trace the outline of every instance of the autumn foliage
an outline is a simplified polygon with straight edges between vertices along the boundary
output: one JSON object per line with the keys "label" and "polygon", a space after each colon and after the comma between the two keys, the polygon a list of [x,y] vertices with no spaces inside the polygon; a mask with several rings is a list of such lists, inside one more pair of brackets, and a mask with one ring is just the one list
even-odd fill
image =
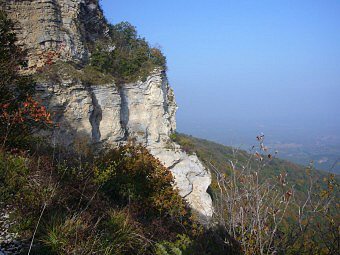
{"label": "autumn foliage", "polygon": [[52,124],[51,115],[47,111],[46,107],[41,104],[38,100],[33,98],[34,89],[35,85],[33,79],[28,75],[22,75],[21,70],[25,68],[26,62],[26,52],[16,45],[16,37],[13,31],[13,24],[9,21],[4,13],[0,11],[0,99],[0,140],[3,146],[7,143],[10,143],[12,138],[15,139],[26,137],[36,128],[37,128]]}
{"label": "autumn foliage", "polygon": [[15,107],[11,107],[11,103],[0,104],[1,112],[0,117],[2,122],[7,123],[7,125],[21,124],[30,122],[52,124],[51,115],[46,109],[47,108],[36,100],[31,97],[28,97],[27,100],[20,104],[20,106],[16,104]]}

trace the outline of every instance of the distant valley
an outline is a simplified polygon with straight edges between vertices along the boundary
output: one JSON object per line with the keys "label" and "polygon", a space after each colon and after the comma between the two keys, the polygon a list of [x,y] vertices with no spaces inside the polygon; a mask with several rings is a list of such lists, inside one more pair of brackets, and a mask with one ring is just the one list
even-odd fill
{"label": "distant valley", "polygon": [[191,123],[190,127],[181,129],[184,133],[189,133],[195,136],[207,139],[228,146],[239,147],[247,151],[256,143],[256,135],[262,133],[265,135],[265,143],[270,149],[278,152],[277,157],[283,159],[306,166],[313,162],[314,168],[325,171],[340,174],[340,135],[336,128],[332,128],[322,131],[319,127],[317,131],[308,127],[304,128],[295,128],[279,125],[269,127],[264,125],[256,124],[242,123],[238,125],[234,123],[220,123],[219,127],[208,130],[202,129],[203,125],[210,126],[205,123]]}

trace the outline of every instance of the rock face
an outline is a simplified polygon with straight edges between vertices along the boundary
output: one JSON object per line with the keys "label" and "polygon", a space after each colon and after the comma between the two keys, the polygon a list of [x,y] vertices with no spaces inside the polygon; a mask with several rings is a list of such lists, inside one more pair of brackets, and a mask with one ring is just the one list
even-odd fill
{"label": "rock face", "polygon": [[188,201],[191,206],[203,216],[212,216],[212,202],[210,197],[206,192],[211,180],[210,174],[199,161],[196,155],[189,156],[181,150],[179,146],[171,141],[170,136],[176,129],[175,115],[177,107],[174,97],[173,91],[169,86],[167,79],[164,73],[156,71],[147,78],[146,82],[139,82],[135,84],[125,84],[121,89],[122,102],[121,107],[122,111],[122,123],[128,137],[135,137],[137,141],[143,143],[151,152],[155,156],[160,159],[162,163],[171,170],[174,176],[181,195]]}
{"label": "rock face", "polygon": [[55,121],[60,124],[53,137],[56,141],[68,146],[78,141],[89,142],[93,144],[107,144],[116,145],[123,143],[132,138],[146,146],[150,151],[154,155],[172,171],[181,194],[202,217],[202,220],[207,220],[212,214],[212,202],[210,197],[206,192],[211,180],[210,174],[199,161],[196,155],[188,155],[181,150],[180,146],[171,141],[170,136],[176,129],[175,115],[177,107],[173,91],[169,86],[165,73],[156,70],[143,82],[125,84],[118,88],[113,84],[94,85],[86,86],[79,81],[65,80],[61,84],[49,83],[44,83],[37,86],[38,94],[48,106],[49,110],[55,114]]}
{"label": "rock face", "polygon": [[33,68],[42,66],[47,58],[56,57],[64,60],[81,61],[86,60],[88,56],[90,44],[96,39],[104,36],[107,31],[107,26],[97,0],[4,0],[0,0],[3,2],[1,6],[6,12],[10,18],[16,22],[15,26],[18,38],[19,44],[28,50],[29,58],[29,67]]}
{"label": "rock face", "polygon": [[[210,172],[201,164],[196,155],[188,155],[176,144],[169,137],[176,131],[176,123],[175,116],[177,107],[173,91],[170,87],[165,73],[160,70],[154,70],[146,80],[128,84],[124,84],[118,87],[114,83],[90,85],[85,84],[74,78],[64,79],[58,82],[49,81],[38,84],[36,88],[37,92],[54,116],[54,121],[59,123],[59,128],[54,131],[52,142],[61,143],[68,146],[83,142],[96,146],[121,144],[132,138],[146,146],[150,151],[154,155],[171,170],[180,193],[199,214],[203,222],[212,216],[212,199],[206,192],[211,180]],[[106,24],[97,0],[27,0],[17,1],[11,0],[6,2],[5,7],[11,18],[17,21],[20,42],[27,48],[30,54],[30,65],[37,66],[43,63],[40,56],[51,50],[60,52],[57,58],[64,61],[85,61],[89,53],[88,48],[92,41],[101,36],[105,36]]]}

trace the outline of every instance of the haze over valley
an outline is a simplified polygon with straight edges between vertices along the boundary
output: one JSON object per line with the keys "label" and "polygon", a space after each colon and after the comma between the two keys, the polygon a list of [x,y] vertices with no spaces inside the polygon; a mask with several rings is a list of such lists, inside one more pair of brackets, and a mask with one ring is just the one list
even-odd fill
{"label": "haze over valley", "polygon": [[[340,4],[338,1],[330,1],[326,4],[320,1],[263,1],[259,2],[237,1],[177,1],[169,3],[162,3],[162,12],[153,1],[140,2],[131,0],[112,7],[109,0],[103,0],[102,4],[107,17],[112,23],[127,19],[136,26],[142,35],[148,37],[152,45],[160,45],[167,57],[169,80],[175,91],[178,105],[177,123],[178,131],[213,140],[227,145],[242,146],[246,149],[252,146],[258,133],[264,132],[267,144],[279,151],[279,157],[306,165],[313,159],[316,168],[339,173],[340,167],[336,162],[340,155],[340,64],[340,34],[338,33]],[[128,8],[132,4],[137,8]],[[141,14],[138,9],[144,10]]]}

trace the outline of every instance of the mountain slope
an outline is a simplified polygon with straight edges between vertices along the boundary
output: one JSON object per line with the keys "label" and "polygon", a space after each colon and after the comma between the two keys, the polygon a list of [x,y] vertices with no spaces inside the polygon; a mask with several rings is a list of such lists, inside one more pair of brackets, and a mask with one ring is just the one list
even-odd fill
{"label": "mountain slope", "polygon": [[[245,165],[249,162],[252,169],[257,170],[262,177],[271,178],[275,178],[281,174],[279,173],[287,173],[287,185],[294,185],[295,190],[305,193],[309,184],[308,171],[312,166],[303,166],[284,160],[277,158],[269,160],[264,157],[264,159],[259,166],[257,158],[253,155],[256,153],[256,145],[252,150],[248,152],[206,140],[183,134],[176,134],[173,138],[176,142],[180,144],[185,151],[189,153],[196,153],[200,160],[209,168],[214,167],[221,172],[230,173],[230,165],[229,161],[238,162],[238,165]],[[320,170],[312,169],[311,173],[313,178],[319,185],[323,185],[322,180],[330,175],[329,173]],[[334,177],[339,181],[339,175]],[[254,144],[256,143],[256,139],[254,139]],[[281,155],[277,155],[278,158]]]}

